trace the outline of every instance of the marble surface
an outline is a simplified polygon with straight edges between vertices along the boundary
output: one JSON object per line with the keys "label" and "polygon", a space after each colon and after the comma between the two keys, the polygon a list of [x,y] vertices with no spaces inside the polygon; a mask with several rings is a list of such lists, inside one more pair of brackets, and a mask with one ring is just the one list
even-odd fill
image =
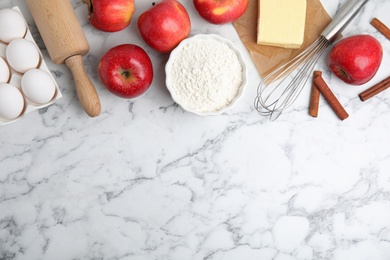
{"label": "marble surface", "polygon": [[[231,25],[211,25],[199,18],[190,1],[180,1],[187,7],[193,24],[192,33],[215,33],[232,40],[244,51],[249,70],[249,82],[243,98],[233,109],[219,116],[201,117],[185,112],[173,102],[164,84],[164,65],[168,56],[157,53],[146,46],[137,33],[136,22],[141,12],[151,5],[152,0],[137,1],[132,24],[122,32],[109,34],[91,28],[86,17],[86,6],[79,0],[72,2],[91,46],[91,52],[84,57],[86,70],[97,88],[102,104],[102,114],[92,120],[82,110],[78,102],[69,70],[65,66],[52,64],[24,2],[20,0],[1,0],[0,8],[15,6],[20,7],[47,62],[61,89],[63,97],[50,107],[34,112],[14,123],[0,128],[0,259],[88,259],[171,260],[198,259],[294,260],[325,259],[390,260],[390,90],[363,103],[357,98],[359,93],[389,75],[390,57],[390,41],[377,32],[368,22],[376,16],[390,26],[390,0],[371,0],[343,34],[347,36],[361,32],[373,35],[382,43],[384,50],[383,63],[374,79],[368,84],[357,87],[347,86],[330,74],[325,64],[325,54],[317,65],[351,116],[341,123],[325,102],[321,99],[319,118],[312,118],[307,114],[309,91],[308,86],[295,104],[275,122],[259,115],[252,106],[260,77]],[[145,95],[135,100],[125,100],[112,95],[100,83],[97,73],[98,60],[110,47],[128,42],[143,46],[152,59],[155,72],[154,83]],[[344,0],[321,0],[331,17],[340,8]]]}

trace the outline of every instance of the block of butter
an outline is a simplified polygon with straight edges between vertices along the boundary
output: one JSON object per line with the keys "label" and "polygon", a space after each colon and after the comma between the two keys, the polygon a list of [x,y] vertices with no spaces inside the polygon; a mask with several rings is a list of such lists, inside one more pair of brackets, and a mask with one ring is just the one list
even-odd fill
{"label": "block of butter", "polygon": [[258,24],[257,29],[257,43],[260,44],[295,49],[300,48],[304,40],[304,36],[306,16],[306,0],[258,0],[259,2]]}

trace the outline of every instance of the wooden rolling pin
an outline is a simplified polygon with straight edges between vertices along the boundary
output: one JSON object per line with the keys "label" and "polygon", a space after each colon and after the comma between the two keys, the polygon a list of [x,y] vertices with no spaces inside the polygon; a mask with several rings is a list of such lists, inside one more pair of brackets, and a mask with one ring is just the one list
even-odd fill
{"label": "wooden rolling pin", "polygon": [[100,101],[97,92],[84,69],[82,56],[89,52],[90,47],[71,4],[69,0],[25,0],[28,6],[36,24],[50,56],[54,63],[59,64],[65,63],[72,73],[74,78],[77,94],[80,102],[87,114],[92,117],[99,115],[101,110]]}

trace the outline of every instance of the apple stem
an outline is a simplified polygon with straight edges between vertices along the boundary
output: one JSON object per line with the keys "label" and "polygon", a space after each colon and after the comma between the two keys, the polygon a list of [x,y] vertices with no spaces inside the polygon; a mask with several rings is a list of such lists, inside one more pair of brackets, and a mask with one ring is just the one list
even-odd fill
{"label": "apple stem", "polygon": [[152,6],[155,6],[156,4],[156,2],[154,2],[153,1]]}
{"label": "apple stem", "polygon": [[346,73],[344,69],[340,68],[339,69],[341,73],[342,75],[343,73],[343,76],[349,79],[350,79],[349,75]]}
{"label": "apple stem", "polygon": [[93,6],[91,0],[83,0],[81,1],[85,4],[87,4],[89,14],[93,12]]}
{"label": "apple stem", "polygon": [[129,71],[124,71],[120,74],[123,76],[127,79],[128,78],[132,75],[131,74]]}

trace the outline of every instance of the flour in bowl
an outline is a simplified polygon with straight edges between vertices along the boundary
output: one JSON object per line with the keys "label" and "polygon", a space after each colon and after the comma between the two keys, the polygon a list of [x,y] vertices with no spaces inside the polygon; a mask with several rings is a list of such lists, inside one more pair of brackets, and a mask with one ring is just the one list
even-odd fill
{"label": "flour in bowl", "polygon": [[214,39],[204,39],[200,38],[195,40],[186,42],[180,51],[174,57],[172,64],[171,77],[172,81],[171,92],[184,108],[204,113],[207,112],[216,112],[229,105],[238,94],[239,89],[243,82],[243,68],[236,53],[225,43]]}

